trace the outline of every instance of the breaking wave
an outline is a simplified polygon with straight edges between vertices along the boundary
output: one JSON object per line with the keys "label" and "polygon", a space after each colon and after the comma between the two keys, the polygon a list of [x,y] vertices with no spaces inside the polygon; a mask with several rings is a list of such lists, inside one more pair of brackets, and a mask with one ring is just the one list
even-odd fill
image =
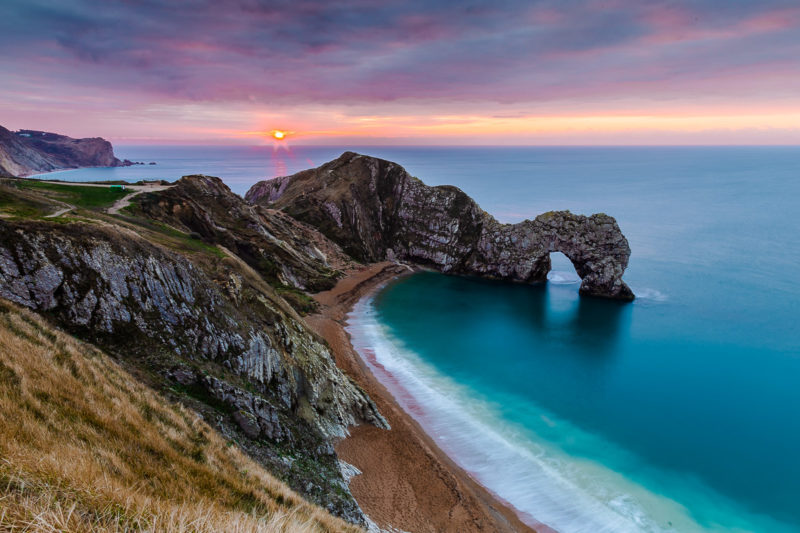
{"label": "breaking wave", "polygon": [[[370,297],[358,302],[349,316],[347,328],[355,348],[374,374],[408,413],[415,418],[444,451],[483,485],[517,509],[523,519],[533,526],[542,523],[562,533],[612,533],[738,531],[734,529],[699,525],[682,504],[661,495],[659,488],[651,490],[617,473],[604,464],[584,458],[567,455],[551,442],[540,439],[529,429],[503,419],[497,404],[439,372],[407,347],[379,321]],[[562,439],[582,449],[596,450],[612,464],[637,464],[628,452],[601,438],[590,434],[549,412],[528,402],[520,407],[527,410],[546,427],[558,431]],[[664,482],[660,486],[677,486],[691,491],[693,498],[706,498],[708,506],[721,506],[718,495],[703,496],[714,491],[676,473],[650,472],[649,477]],[[729,504],[725,503],[717,511],[724,512]]]}
{"label": "breaking wave", "polygon": [[668,300],[668,296],[664,293],[658,290],[650,288],[643,288],[641,289],[634,289],[633,291],[637,299],[642,300],[648,300],[652,301],[661,302]]}

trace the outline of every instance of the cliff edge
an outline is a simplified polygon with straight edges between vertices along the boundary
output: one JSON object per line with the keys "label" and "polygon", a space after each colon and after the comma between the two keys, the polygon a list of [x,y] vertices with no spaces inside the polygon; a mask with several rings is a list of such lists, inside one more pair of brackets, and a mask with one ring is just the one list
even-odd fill
{"label": "cliff edge", "polygon": [[353,523],[365,525],[365,517],[349,491],[343,468],[332,445],[358,424],[389,428],[370,397],[337,367],[328,345],[307,326],[301,314],[314,310],[313,300],[302,291],[332,286],[351,262],[334,242],[284,214],[249,205],[216,178],[191,175],[169,189],[138,194],[129,208],[114,216],[92,209],[68,211],[54,220],[46,215],[60,200],[47,195],[47,188],[24,189],[22,180],[0,180],[0,203],[9,208],[0,215],[0,297],[38,312],[51,323],[107,352],[150,387],[197,412],[219,433],[308,500]]}
{"label": "cliff edge", "polygon": [[568,211],[553,211],[516,224],[502,224],[480,208],[466,193],[453,186],[429,187],[395,163],[346,151],[337,159],[314,169],[258,183],[249,190],[245,198],[248,202],[280,210],[318,229],[350,255],[362,261],[400,260],[434,268],[442,272],[529,283],[544,282],[551,267],[549,253],[561,252],[569,258],[582,280],[580,294],[630,301],[635,295],[622,279],[630,254],[630,247],[613,217],[603,214],[587,216],[573,214]]}
{"label": "cliff edge", "polygon": [[21,176],[49,171],[87,167],[105,167],[124,166],[132,163],[125,161],[121,161],[114,156],[113,148],[110,142],[101,138],[92,138],[76,139],[62,135],[32,130],[21,130],[14,132],[0,126],[0,177]]}

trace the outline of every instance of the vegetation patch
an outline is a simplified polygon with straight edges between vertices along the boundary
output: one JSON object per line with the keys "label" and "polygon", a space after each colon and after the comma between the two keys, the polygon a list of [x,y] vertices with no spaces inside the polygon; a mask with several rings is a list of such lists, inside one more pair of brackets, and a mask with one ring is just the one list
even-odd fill
{"label": "vegetation patch", "polygon": [[0,369],[0,530],[40,532],[50,531],[281,532],[353,532],[361,531],[305,501],[213,430],[194,413],[169,402],[133,378],[107,356],[48,325],[31,312],[4,301],[0,303],[0,344],[4,350]]}
{"label": "vegetation patch", "polygon": [[225,253],[216,246],[208,243],[202,240],[199,235],[180,231],[164,223],[138,217],[136,212],[127,211],[127,208],[122,210],[127,216],[125,220],[147,231],[147,233],[144,237],[156,243],[178,251],[192,253],[204,253],[220,259],[227,257]]}
{"label": "vegetation patch", "polygon": [[[0,217],[7,218],[39,218],[51,211],[48,205],[30,198],[17,194],[11,187],[3,186],[0,189]],[[4,180],[4,185],[8,183],[8,180]]]}
{"label": "vegetation patch", "polygon": [[14,185],[19,189],[37,191],[69,204],[89,209],[98,209],[110,206],[116,201],[127,195],[130,191],[119,189],[113,189],[109,187],[98,187],[49,183],[38,180],[15,180]]}
{"label": "vegetation patch", "polygon": [[229,404],[219,400],[210,394],[202,385],[198,384],[183,385],[178,382],[169,388],[177,394],[183,394],[201,402],[211,407],[220,413],[225,414],[230,414],[236,409]]}
{"label": "vegetation patch", "polygon": [[311,297],[304,292],[296,288],[284,285],[279,285],[275,287],[276,292],[288,302],[297,312],[303,316],[314,313],[319,309],[319,304]]}

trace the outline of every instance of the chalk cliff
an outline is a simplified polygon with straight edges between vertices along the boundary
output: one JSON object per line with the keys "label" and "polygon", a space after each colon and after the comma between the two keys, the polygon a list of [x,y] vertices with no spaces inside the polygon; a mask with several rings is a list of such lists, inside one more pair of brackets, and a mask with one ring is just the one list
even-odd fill
{"label": "chalk cliff", "polygon": [[[582,279],[582,294],[629,300],[634,296],[621,279],[631,251],[614,218],[603,214],[584,216],[554,211],[517,224],[500,224],[457,187],[428,187],[394,163],[349,152],[319,168],[256,184],[243,200],[217,178],[199,175],[184,177],[166,190],[138,194],[127,208],[112,216],[98,206],[52,219],[44,216],[63,206],[57,192],[21,187],[21,179],[0,179],[0,204],[6,208],[0,217],[0,296],[39,312],[51,322],[114,355],[147,384],[198,412],[230,442],[238,445],[305,497],[355,524],[367,523],[346,484],[332,443],[356,424],[388,425],[368,395],[336,366],[330,349],[301,318],[316,305],[307,293],[329,289],[355,261],[398,260],[431,267],[444,272],[530,283],[545,281],[550,265],[549,252],[560,251],[570,258]],[[11,175],[22,169],[58,164],[117,164],[100,139],[75,141],[45,133],[39,137],[51,147],[33,148],[39,141],[0,128],[0,162]],[[81,159],[60,152],[71,140],[83,145]]]}
{"label": "chalk cliff", "polygon": [[235,255],[224,257],[179,253],[157,243],[161,238],[145,239],[128,226],[78,222],[60,224],[22,220],[0,220],[0,296],[39,312],[72,333],[119,356],[155,387],[173,394],[206,416],[206,420],[306,497],[354,523],[364,523],[363,515],[349,492],[331,442],[347,434],[349,426],[365,423],[388,427],[370,398],[336,366],[329,349],[306,325],[290,305],[260,275]]}
{"label": "chalk cliff", "polygon": [[528,283],[545,281],[550,268],[550,252],[562,252],[570,259],[582,280],[580,294],[632,301],[634,295],[622,279],[630,254],[629,245],[613,217],[603,214],[584,216],[565,211],[549,212],[516,224],[501,224],[482,209],[460,189],[450,186],[431,187],[409,174],[400,166],[391,162],[346,151],[341,157],[322,166],[285,177],[259,182],[247,192],[246,201],[279,210],[315,227],[354,257],[365,262],[395,259],[431,267],[446,273],[469,275]]}
{"label": "chalk cliff", "polygon": [[121,161],[115,157],[111,143],[101,138],[75,139],[67,136],[32,130],[21,130],[13,133],[0,125],[0,176],[21,176],[43,172],[84,167],[110,167],[131,164],[130,162]]}
{"label": "chalk cliff", "polygon": [[330,289],[341,275],[341,270],[353,265],[353,260],[336,245],[312,227],[298,221],[282,212],[251,205],[235,194],[218,178],[197,175],[183,177],[175,186],[156,195],[144,195],[136,203],[135,212],[197,235],[207,242],[225,246],[272,283],[313,292]]}

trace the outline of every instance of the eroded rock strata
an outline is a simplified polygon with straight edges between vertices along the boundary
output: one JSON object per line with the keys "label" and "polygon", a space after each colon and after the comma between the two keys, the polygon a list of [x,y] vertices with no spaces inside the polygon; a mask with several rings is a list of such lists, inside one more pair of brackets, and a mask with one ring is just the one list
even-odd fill
{"label": "eroded rock strata", "polygon": [[515,225],[499,223],[456,187],[428,187],[394,163],[346,152],[338,159],[316,169],[255,185],[243,200],[215,177],[187,175],[169,189],[137,195],[129,208],[112,217],[98,209],[69,214],[57,220],[41,218],[41,213],[54,212],[59,201],[39,192],[18,189],[13,179],[0,182],[0,195],[8,205],[32,205],[30,219],[16,213],[0,220],[0,296],[35,310],[63,328],[113,354],[144,381],[202,414],[210,424],[306,497],[354,523],[365,524],[365,517],[350,493],[332,444],[356,424],[389,427],[368,395],[335,365],[330,349],[300,315],[312,311],[317,303],[307,295],[331,288],[356,261],[373,262],[387,259],[428,266],[446,272],[525,282],[543,282],[550,267],[549,252],[562,251],[572,260],[583,279],[581,293],[623,299],[634,297],[621,279],[631,250],[613,218],[603,215],[581,216],[555,211]]}
{"label": "eroded rock strata", "polygon": [[73,333],[123,357],[144,376],[186,399],[228,438],[235,441],[305,496],[352,522],[363,523],[364,518],[342,477],[331,440],[347,435],[347,427],[363,423],[388,427],[370,398],[336,366],[329,350],[278,293],[239,258],[228,257],[213,261],[188,258],[142,238],[122,227],[80,223],[59,224],[23,221],[0,221],[0,296],[40,312]]}
{"label": "eroded rock strata", "polygon": [[175,186],[158,194],[144,195],[137,202],[135,210],[145,216],[198,236],[207,242],[222,245],[241,258],[268,280],[288,287],[315,292],[332,288],[342,271],[354,263],[337,245],[312,228],[279,211],[249,204],[232,192],[219,178],[199,175],[182,177]]}
{"label": "eroded rock strata", "polygon": [[570,259],[582,280],[580,294],[632,301],[634,295],[622,279],[630,254],[629,245],[613,217],[603,214],[584,216],[564,211],[549,212],[516,224],[501,224],[482,209],[460,189],[452,186],[429,187],[395,163],[346,151],[340,158],[317,168],[255,184],[245,197],[251,203],[277,209],[315,227],[354,257],[362,261],[400,260],[431,267],[446,273],[468,275],[529,283],[545,281],[550,268],[550,252],[562,252]]}

